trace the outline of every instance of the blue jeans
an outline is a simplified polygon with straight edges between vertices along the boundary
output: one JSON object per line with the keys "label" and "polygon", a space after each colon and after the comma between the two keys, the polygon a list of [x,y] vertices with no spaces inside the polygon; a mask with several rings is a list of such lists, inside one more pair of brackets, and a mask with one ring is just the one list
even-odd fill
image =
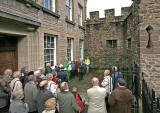
{"label": "blue jeans", "polygon": [[89,73],[89,65],[86,65],[86,70],[87,68],[86,73]]}

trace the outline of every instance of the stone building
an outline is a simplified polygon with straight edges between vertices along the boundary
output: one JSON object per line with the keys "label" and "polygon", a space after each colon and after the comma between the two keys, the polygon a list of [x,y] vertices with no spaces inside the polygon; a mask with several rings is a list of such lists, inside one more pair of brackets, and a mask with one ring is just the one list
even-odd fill
{"label": "stone building", "polygon": [[92,61],[91,67],[96,68],[108,68],[114,65],[119,65],[120,68],[125,67],[133,67],[134,64],[137,64],[140,68],[140,73],[144,71],[144,76],[150,87],[155,89],[158,95],[160,91],[159,87],[160,85],[159,79],[160,81],[160,23],[160,0],[133,0],[131,7],[121,9],[122,15],[117,17],[114,16],[114,9],[105,10],[105,18],[99,18],[99,12],[91,12],[89,21],[87,19],[86,27],[85,50],[85,54],[90,56]]}
{"label": "stone building", "polygon": [[44,67],[47,62],[51,62],[52,66],[54,66],[64,62],[65,58],[67,57],[71,60],[79,60],[79,58],[83,58],[84,33],[84,23],[86,16],[86,0],[27,0],[0,0],[0,75],[7,68],[11,68],[14,70],[20,70],[23,66],[28,66],[29,70],[35,70],[40,67]]}

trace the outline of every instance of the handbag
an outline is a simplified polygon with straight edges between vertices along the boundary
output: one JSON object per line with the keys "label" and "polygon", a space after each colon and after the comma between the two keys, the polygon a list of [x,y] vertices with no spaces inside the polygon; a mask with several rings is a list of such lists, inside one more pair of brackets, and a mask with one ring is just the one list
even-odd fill
{"label": "handbag", "polygon": [[82,101],[80,99],[78,95],[78,93],[76,93],[76,101],[78,105],[81,109],[81,112],[85,111],[84,110],[84,105]]}

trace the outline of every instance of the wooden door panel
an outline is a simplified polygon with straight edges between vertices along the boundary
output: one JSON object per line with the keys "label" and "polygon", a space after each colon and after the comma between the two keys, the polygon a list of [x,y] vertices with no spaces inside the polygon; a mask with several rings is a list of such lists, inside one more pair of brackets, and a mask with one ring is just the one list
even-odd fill
{"label": "wooden door panel", "polygon": [[0,74],[3,74],[5,69],[9,68],[13,70],[13,71],[17,70],[17,65],[16,60],[17,62],[16,58],[17,60],[16,56],[17,58],[16,53],[16,51],[5,51],[7,52],[3,51],[5,52],[0,52]]}

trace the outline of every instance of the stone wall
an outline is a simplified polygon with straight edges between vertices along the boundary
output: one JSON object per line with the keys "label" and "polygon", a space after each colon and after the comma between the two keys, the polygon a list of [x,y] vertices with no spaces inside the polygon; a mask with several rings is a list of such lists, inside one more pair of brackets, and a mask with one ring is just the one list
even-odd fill
{"label": "stone wall", "polygon": [[[110,68],[115,65],[120,66],[124,65],[124,61],[123,60],[125,56],[124,55],[125,51],[124,46],[125,48],[124,41],[125,41],[124,36],[124,21],[127,16],[129,12],[129,8],[123,8],[122,11],[122,16],[115,17],[114,14],[114,9],[105,10],[105,18],[99,18],[99,13],[98,11],[90,13],[90,20],[87,21],[86,26],[87,26],[86,31],[85,45],[86,45],[85,49],[86,55],[88,54],[91,58],[91,67],[94,68]],[[117,40],[117,48],[111,48],[107,47],[107,40]]]}
{"label": "stone wall", "polygon": [[[118,17],[114,16],[114,9],[105,10],[105,15],[106,15],[104,19],[99,18],[99,13],[98,11],[90,13],[90,18],[86,24],[86,36],[85,41],[86,39],[85,45],[86,43],[85,50],[87,56],[88,54],[91,58],[92,63],[90,67],[109,68],[114,65],[121,67],[119,68],[125,67],[132,68],[136,63],[140,69],[140,79],[141,77],[141,73],[144,71],[145,79],[149,85],[150,89],[155,89],[156,95],[160,96],[160,90],[159,88],[160,84],[159,79],[160,81],[160,45],[160,7],[160,0],[133,0],[132,6],[128,8],[122,8],[122,16]],[[114,39],[118,40],[117,48],[107,48],[105,45],[107,40]]]}
{"label": "stone wall", "polygon": [[139,50],[140,44],[140,34],[139,25],[140,19],[139,21],[138,5],[135,1],[130,8],[130,12],[126,19],[125,20],[123,26],[124,32],[123,37],[124,35],[124,47],[125,45],[124,49],[125,53],[124,52],[124,57],[123,61],[124,61],[126,66],[129,67],[133,67],[135,63],[136,64],[137,64],[139,68],[140,64],[140,48]]}
{"label": "stone wall", "polygon": [[[84,26],[79,26],[78,21],[78,4],[80,4],[83,8],[83,22],[84,24],[86,13],[86,0],[77,0],[73,2],[73,21],[71,22],[66,21],[66,14],[65,4],[64,0],[57,0],[56,3],[56,11],[55,13],[46,9],[42,7],[42,1],[40,0],[36,4],[34,1],[30,0],[0,0],[0,11],[4,12],[13,16],[13,19],[3,18],[2,18],[0,14],[0,23],[4,23],[0,27],[0,33],[3,33],[12,35],[16,35],[18,38],[18,69],[20,69],[25,66],[29,66],[29,70],[35,70],[40,67],[44,67],[44,34],[46,33],[50,34],[55,35],[57,39],[57,44],[56,42],[57,48],[56,59],[57,64],[63,63],[65,59],[66,56],[67,58],[67,38],[69,37],[74,39],[74,48],[73,52],[74,60],[79,60],[80,57],[79,44],[80,39],[84,40]],[[28,23],[22,22],[20,20],[16,20],[15,17],[25,19],[25,21],[29,20],[31,22],[36,22],[40,24],[40,26],[36,26]]]}
{"label": "stone wall", "polygon": [[[140,56],[141,72],[142,70],[145,74],[145,78],[147,81],[150,87],[150,88],[154,88],[159,96],[160,96],[160,87],[159,89],[160,83],[160,46],[159,47],[160,43],[160,1],[158,0],[141,0],[140,4],[139,5],[139,14],[142,20],[139,26],[140,26]],[[150,32],[150,36],[151,42],[149,45],[151,46],[148,46],[149,37],[149,33]],[[149,31],[147,31],[148,29]]]}

